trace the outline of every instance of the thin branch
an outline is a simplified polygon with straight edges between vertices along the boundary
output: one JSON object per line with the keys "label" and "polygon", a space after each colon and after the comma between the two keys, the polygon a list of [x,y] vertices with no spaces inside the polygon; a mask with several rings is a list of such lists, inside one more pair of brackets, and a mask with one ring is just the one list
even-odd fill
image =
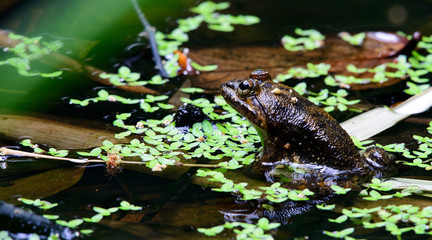
{"label": "thin branch", "polygon": [[[34,158],[39,158],[56,160],[67,161],[75,163],[90,163],[94,162],[101,163],[106,163],[106,161],[98,159],[89,159],[87,160],[83,159],[79,159],[60,157],[34,153],[31,153],[23,151],[15,150],[4,147],[3,147],[1,148],[0,149],[0,155],[6,156],[9,155],[22,156]],[[219,168],[220,166],[219,165],[211,164],[194,164],[182,163],[176,166],[191,167],[213,168]],[[126,161],[122,160],[118,162],[120,163],[118,164],[135,164],[137,165],[146,164],[145,162],[131,161]]]}
{"label": "thin branch", "polygon": [[160,75],[164,78],[168,78],[170,77],[163,66],[161,58],[159,54],[157,45],[154,34],[155,33],[155,29],[150,25],[141,9],[140,8],[136,0],[130,0],[140,20],[144,27],[144,30],[147,34],[147,36],[149,40],[152,52],[157,69],[160,71]]}
{"label": "thin branch", "polygon": [[57,160],[67,161],[76,163],[80,163],[99,162],[105,162],[105,161],[97,159],[88,159],[90,160],[79,159],[69,158],[59,157],[47,155],[32,153],[27,152],[23,151],[9,149],[5,147],[1,147],[3,148],[0,148],[0,155],[6,156],[9,155],[23,156],[26,157],[39,158]]}

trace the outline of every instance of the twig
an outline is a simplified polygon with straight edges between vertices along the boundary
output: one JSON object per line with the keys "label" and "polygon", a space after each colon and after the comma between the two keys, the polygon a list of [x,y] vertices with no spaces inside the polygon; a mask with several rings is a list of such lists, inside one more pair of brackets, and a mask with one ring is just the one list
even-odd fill
{"label": "twig", "polygon": [[160,71],[160,75],[164,78],[168,78],[170,77],[163,66],[161,58],[159,54],[157,45],[154,34],[154,28],[150,25],[141,9],[140,8],[136,0],[130,0],[140,20],[144,27],[144,30],[147,34],[148,39],[149,39],[152,52],[157,69]]}
{"label": "twig", "polygon": [[[25,152],[26,151],[13,150],[5,147],[1,147],[3,148],[0,148],[0,155],[6,156],[9,155],[25,156],[26,157],[39,158],[56,160],[67,161],[75,163],[89,163],[93,162],[102,163],[107,163],[103,160],[97,159],[89,159],[87,160],[83,159],[79,159],[60,157],[53,156],[41,154]],[[220,167],[219,165],[211,164],[196,164],[180,163],[182,164],[176,166],[191,167],[216,168]],[[136,164],[138,165],[145,164],[145,162],[131,161],[126,161],[122,160],[118,163],[121,164]]]}
{"label": "twig", "polygon": [[47,159],[60,160],[72,162],[76,163],[80,163],[99,162],[105,162],[105,161],[97,159],[91,159],[87,160],[70,158],[59,157],[46,155],[41,154],[31,153],[23,151],[9,149],[5,147],[1,147],[3,148],[0,148],[0,155],[6,156],[9,155],[13,155],[29,157],[36,158],[42,158]]}

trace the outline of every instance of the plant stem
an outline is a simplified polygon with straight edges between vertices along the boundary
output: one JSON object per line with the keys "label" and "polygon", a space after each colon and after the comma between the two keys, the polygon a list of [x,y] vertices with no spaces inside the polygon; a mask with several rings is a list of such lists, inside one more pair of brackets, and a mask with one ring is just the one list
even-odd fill
{"label": "plant stem", "polygon": [[154,34],[155,30],[149,23],[146,18],[144,14],[140,8],[136,0],[130,0],[140,20],[144,27],[144,30],[147,34],[147,36],[149,40],[152,52],[157,69],[160,71],[160,75],[164,78],[168,78],[170,77],[163,66],[161,58],[159,54],[157,45]]}
{"label": "plant stem", "polygon": [[[88,163],[92,162],[105,163],[105,161],[104,160],[96,159],[87,159],[89,160],[60,157],[53,156],[41,154],[25,152],[26,151],[13,150],[5,147],[1,147],[3,148],[0,148],[0,155],[4,156],[11,155],[23,156],[27,157],[38,158],[51,159],[56,160],[67,161],[77,163]],[[183,163],[179,165],[176,166],[189,167],[194,167],[213,168],[217,168],[221,166],[214,164],[191,164]],[[136,165],[146,164],[145,162],[131,161],[126,161],[122,160],[118,163],[121,164],[138,164]]]}
{"label": "plant stem", "polygon": [[29,157],[36,158],[40,158],[57,160],[70,161],[70,162],[79,163],[98,162],[105,162],[105,161],[97,159],[86,160],[80,159],[68,158],[52,156],[40,154],[32,153],[27,152],[23,151],[9,149],[5,147],[1,147],[3,148],[0,148],[0,155],[6,156],[9,155],[15,155]]}

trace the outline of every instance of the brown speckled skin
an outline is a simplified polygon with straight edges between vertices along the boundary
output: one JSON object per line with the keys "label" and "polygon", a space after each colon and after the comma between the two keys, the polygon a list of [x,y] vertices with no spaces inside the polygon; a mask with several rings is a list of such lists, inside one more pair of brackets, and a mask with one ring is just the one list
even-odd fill
{"label": "brown speckled skin", "polygon": [[255,82],[253,91],[248,96],[243,96],[235,91],[244,80],[235,79],[222,84],[221,92],[226,101],[253,124],[262,135],[263,151],[252,167],[254,173],[264,172],[272,170],[278,162],[285,158],[288,162],[330,167],[339,170],[360,170],[365,166],[357,149],[350,137],[337,121],[326,112],[299,94],[291,88],[285,85],[273,82],[269,74],[263,70],[257,70],[253,71],[249,79]]}

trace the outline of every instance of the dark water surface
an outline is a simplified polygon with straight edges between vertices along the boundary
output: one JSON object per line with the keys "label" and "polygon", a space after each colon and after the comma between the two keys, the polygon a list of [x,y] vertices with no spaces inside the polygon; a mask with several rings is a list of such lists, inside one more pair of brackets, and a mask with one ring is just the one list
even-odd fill
{"label": "dark water surface", "polygon": [[[196,228],[223,224],[227,220],[248,219],[253,222],[259,214],[254,211],[258,204],[253,201],[245,203],[228,194],[216,193],[188,183],[188,178],[192,172],[175,181],[126,170],[114,176],[107,174],[103,165],[95,165],[91,167],[52,161],[21,158],[9,158],[6,169],[0,169],[0,191],[11,193],[1,195],[0,200],[19,205],[17,197],[27,197],[26,193],[35,198],[42,197],[46,201],[60,203],[53,210],[43,211],[32,208],[37,214],[58,214],[62,220],[94,216],[93,206],[108,208],[118,206],[122,199],[144,208],[140,211],[118,212],[98,224],[86,224],[85,228],[95,229],[91,239],[198,239],[207,237],[196,232]],[[420,31],[426,35],[432,34],[432,1],[282,1],[231,1],[233,14],[252,14],[261,18],[261,23],[255,26],[240,26],[231,34],[218,33],[202,28],[190,34],[191,40],[187,45],[191,47],[258,45],[277,46],[283,34],[291,34],[296,27],[318,29],[323,33],[350,32],[382,30],[394,31],[399,30],[409,33]],[[137,34],[143,29],[128,1],[66,1],[41,0],[37,1],[21,1],[0,14],[0,28],[31,36],[42,34],[48,39],[60,39],[66,43],[62,53],[105,70],[114,72],[121,65],[128,63],[134,71],[142,72],[144,77],[155,75],[149,50],[124,50],[130,45],[138,42]],[[108,128],[117,112],[132,112],[138,120],[151,117],[133,108],[110,103],[94,104],[85,108],[68,105],[69,98],[83,99],[94,95],[101,87],[87,79],[84,74],[65,72],[61,79],[23,78],[8,66],[0,66],[0,114],[22,113],[38,116],[42,114],[54,115],[56,119],[69,118],[90,120],[99,122],[101,128]],[[326,218],[336,218],[338,214],[313,210],[287,219],[274,238],[281,239],[307,239],[332,239],[322,234],[322,230],[333,230],[336,226],[328,222]],[[198,1],[186,0],[148,1],[140,3],[150,23],[163,32],[169,32],[175,25],[175,19],[189,16],[188,8],[195,5]],[[425,135],[426,124],[403,122],[376,137],[380,143],[407,142],[407,147],[414,146],[413,134]],[[386,239],[391,236],[385,231],[358,231],[354,237],[372,239]],[[400,176],[424,176],[428,173],[403,167],[399,172]],[[343,205],[350,206],[356,198],[340,197],[335,200]],[[15,146],[18,142],[2,139],[0,134],[0,146]],[[414,117],[418,119],[432,119],[431,111]],[[378,98],[374,100],[379,104],[388,104],[388,98]],[[123,93],[119,95],[136,98],[142,95]],[[352,227],[350,223],[339,225],[337,229]],[[215,238],[236,238],[222,234]],[[408,237],[410,239],[422,239],[422,235]],[[371,92],[371,98],[383,93]],[[347,116],[335,116],[343,119]]]}

